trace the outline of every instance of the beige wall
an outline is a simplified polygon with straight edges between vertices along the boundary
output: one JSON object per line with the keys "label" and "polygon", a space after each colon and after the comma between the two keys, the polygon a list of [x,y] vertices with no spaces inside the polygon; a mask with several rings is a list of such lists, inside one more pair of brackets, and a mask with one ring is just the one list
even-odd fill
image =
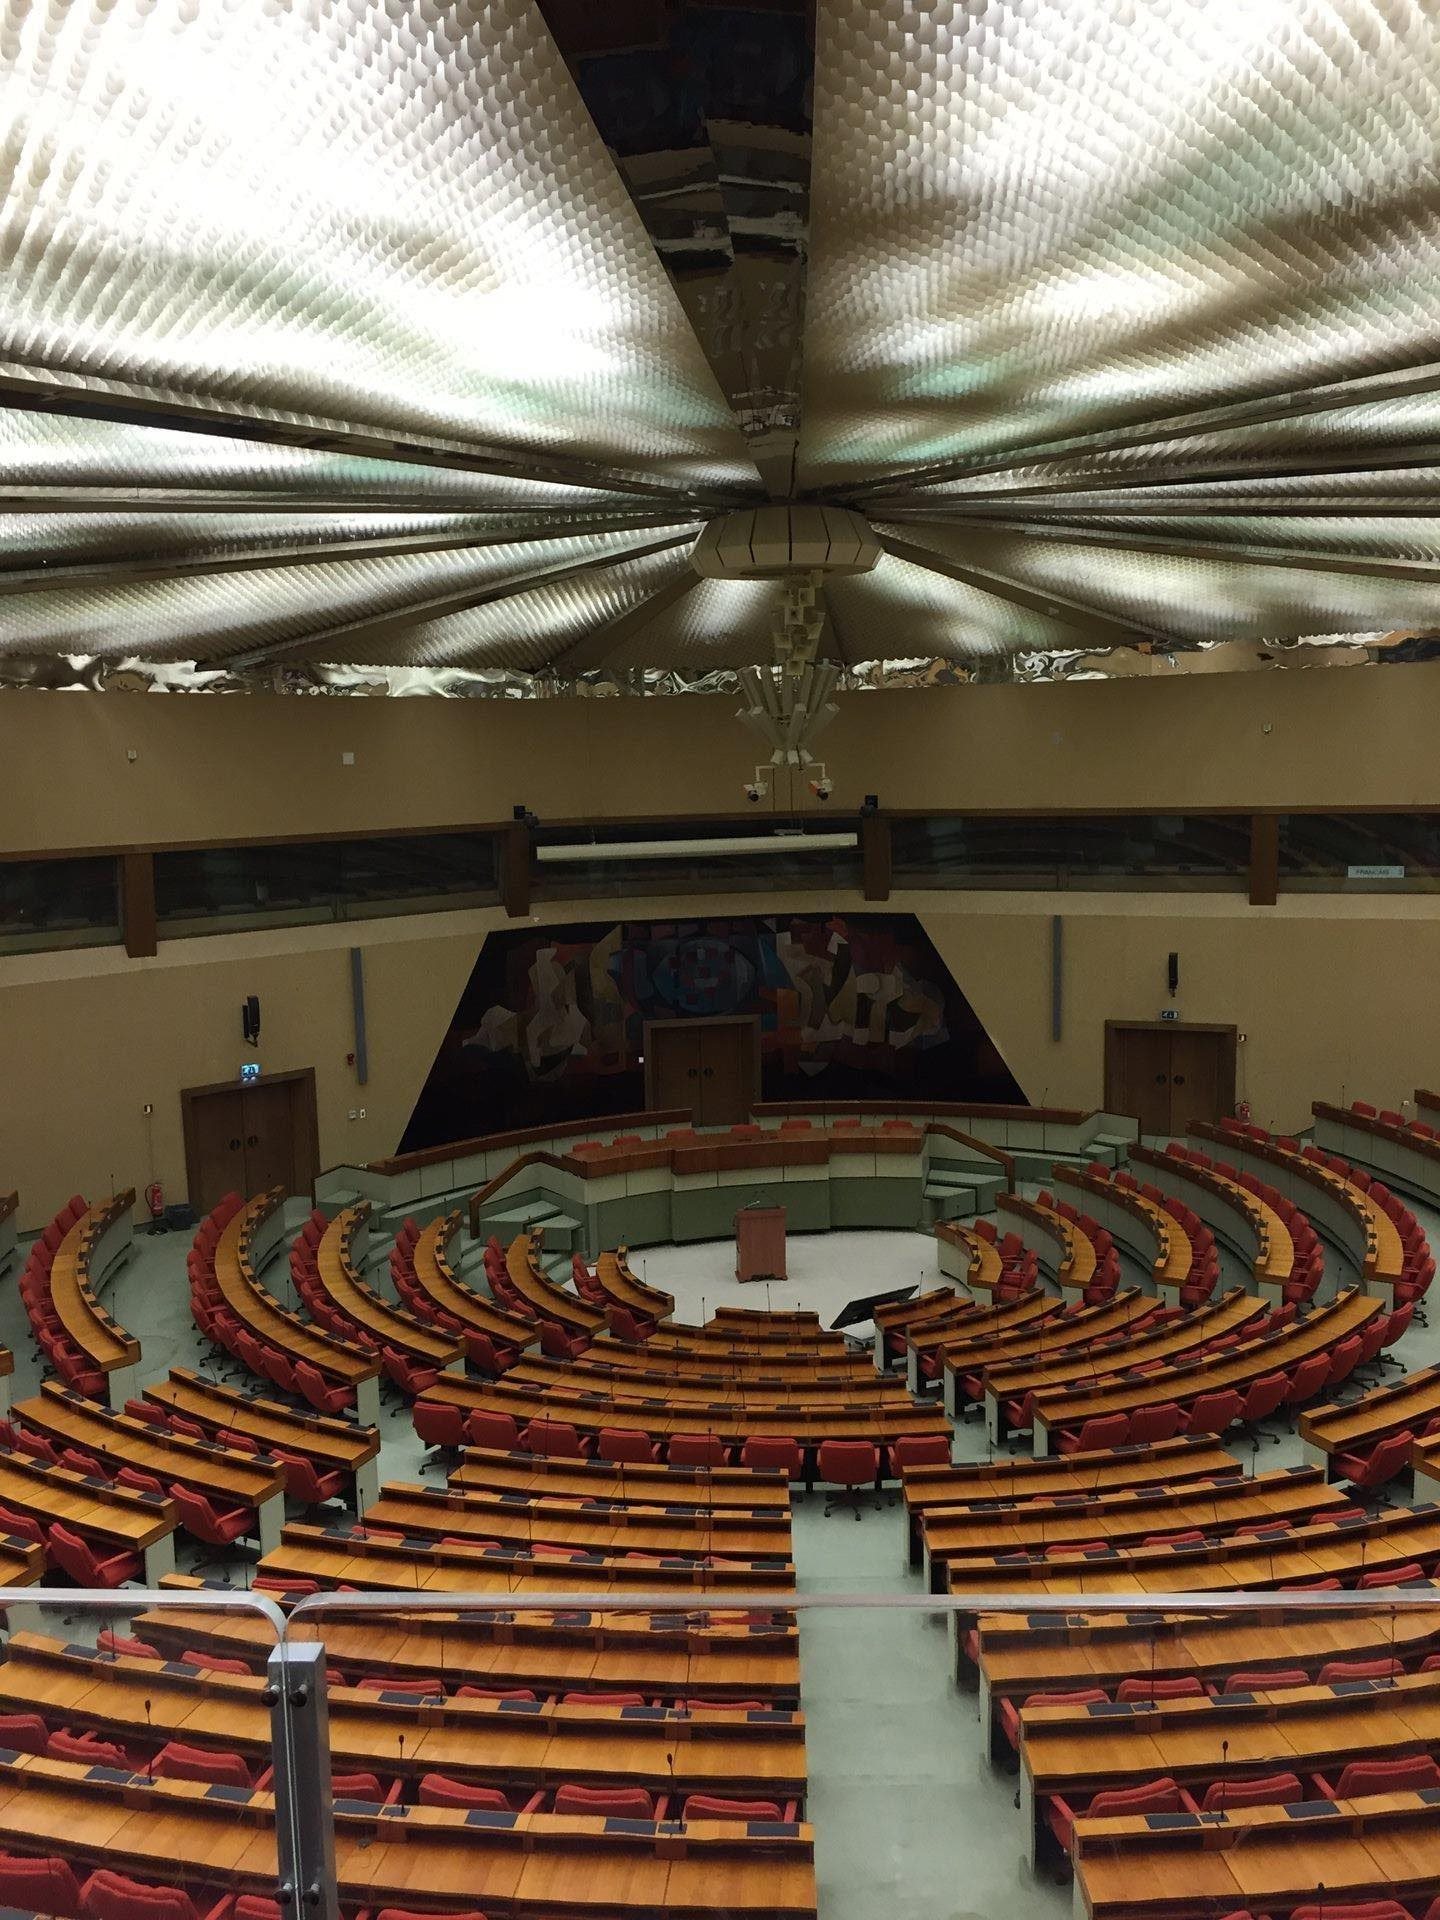
{"label": "beige wall", "polygon": [[[528,701],[85,694],[0,691],[0,852],[331,833],[502,820],[522,800],[548,820],[743,810],[741,787],[756,759],[756,739],[736,722],[733,695]],[[1440,805],[1440,663],[1396,668],[1378,667],[850,694],[820,744],[837,785],[830,813],[850,811],[872,790],[892,809]],[[768,804],[783,809],[796,801],[780,782]]]}
{"label": "beige wall", "polygon": [[[429,916],[164,943],[158,958],[131,962],[112,949],[0,959],[0,1189],[18,1185],[27,1226],[44,1219],[73,1190],[161,1180],[172,1198],[185,1192],[179,1089],[234,1077],[242,1056],[238,1004],[251,991],[263,999],[261,1061],[265,1069],[316,1068],[322,1164],[373,1157],[394,1149],[477,950],[498,912]],[[1234,1023],[1248,1036],[1239,1056],[1239,1089],[1260,1119],[1289,1129],[1303,1124],[1312,1098],[1356,1097],[1395,1105],[1417,1085],[1440,1081],[1440,915],[1425,897],[1333,899],[1295,896],[1270,909],[1251,909],[1233,895],[917,893],[895,895],[887,911],[916,911],[1032,1101],[1087,1107],[1101,1102],[1104,1019],[1153,1019],[1165,1004],[1165,954],[1179,952],[1182,983],[1174,1004],[1187,1020]],[[827,909],[864,912],[858,895],[748,895],[624,902],[628,917]],[[347,947],[364,947],[371,1078],[362,1090],[344,1060],[352,1045]],[[1050,916],[1065,917],[1064,1036],[1050,1041]],[[615,902],[563,902],[550,920],[606,919]]]}

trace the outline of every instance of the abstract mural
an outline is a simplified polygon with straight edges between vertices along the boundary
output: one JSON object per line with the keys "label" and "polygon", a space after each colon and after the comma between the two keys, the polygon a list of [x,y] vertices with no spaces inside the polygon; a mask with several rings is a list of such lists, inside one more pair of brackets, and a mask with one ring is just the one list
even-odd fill
{"label": "abstract mural", "polygon": [[813,914],[595,923],[492,933],[478,956],[400,1144],[406,1152],[491,1132],[644,1107],[643,1035],[646,1021],[742,1014],[758,1015],[761,1037],[761,1092],[763,1099],[917,1099],[1025,1103],[1025,1096],[915,916]]}

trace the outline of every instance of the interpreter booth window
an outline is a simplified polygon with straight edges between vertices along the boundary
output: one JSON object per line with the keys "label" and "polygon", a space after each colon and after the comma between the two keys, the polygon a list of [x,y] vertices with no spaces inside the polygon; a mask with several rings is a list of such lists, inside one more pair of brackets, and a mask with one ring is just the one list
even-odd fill
{"label": "interpreter booth window", "polygon": [[1249,816],[1138,814],[1110,816],[962,817],[895,818],[892,822],[892,874],[895,887],[1187,890],[1238,891],[1246,885],[1249,859]]}
{"label": "interpreter booth window", "polygon": [[1279,879],[1284,890],[1360,893],[1440,890],[1440,816],[1422,813],[1296,814],[1281,819],[1279,837]]}
{"label": "interpreter booth window", "polygon": [[53,949],[118,943],[120,936],[118,862],[110,857],[0,862],[0,951],[13,953],[39,949]]}
{"label": "interpreter booth window", "polygon": [[450,910],[494,904],[498,897],[493,842],[489,835],[456,833],[208,849],[158,854],[155,861],[157,916],[163,938],[262,927]]}

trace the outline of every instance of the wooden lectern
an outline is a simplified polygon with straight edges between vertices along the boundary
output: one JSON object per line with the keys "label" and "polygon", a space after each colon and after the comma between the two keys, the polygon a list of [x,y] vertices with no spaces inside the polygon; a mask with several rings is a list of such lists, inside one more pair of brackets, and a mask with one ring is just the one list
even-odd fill
{"label": "wooden lectern", "polygon": [[736,1212],[733,1221],[736,1239],[736,1277],[739,1282],[786,1279],[786,1215],[784,1207],[771,1207],[743,1207]]}

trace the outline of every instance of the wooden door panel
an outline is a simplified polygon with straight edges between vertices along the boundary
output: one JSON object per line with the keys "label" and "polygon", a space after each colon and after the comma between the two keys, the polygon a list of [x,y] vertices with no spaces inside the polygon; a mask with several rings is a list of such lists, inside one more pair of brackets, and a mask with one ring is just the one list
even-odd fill
{"label": "wooden door panel", "polygon": [[746,1062],[752,1046],[749,1027],[732,1021],[710,1027],[700,1029],[701,1057],[701,1100],[700,1117],[705,1126],[734,1125],[749,1119]]}
{"label": "wooden door panel", "polygon": [[1172,1129],[1171,1086],[1171,1036],[1163,1030],[1140,1027],[1112,1026],[1107,1039],[1107,1063],[1105,1103],[1107,1110],[1136,1117],[1144,1134],[1160,1134]]}
{"label": "wooden door panel", "polygon": [[245,1122],[241,1090],[238,1086],[190,1096],[185,1109],[185,1123],[189,1201],[199,1214],[207,1212],[230,1190],[248,1194],[244,1144]]}
{"label": "wooden door panel", "polygon": [[243,1102],[246,1193],[252,1195],[280,1185],[288,1194],[297,1191],[295,1108],[292,1083],[263,1081],[244,1087]]}
{"label": "wooden door panel", "polygon": [[701,1065],[699,1036],[689,1024],[655,1023],[649,1033],[651,1106],[660,1109],[691,1108],[699,1121],[701,1101]]}
{"label": "wooden door panel", "polygon": [[1182,1132],[1194,1121],[1213,1123],[1233,1111],[1234,1037],[1226,1032],[1188,1031],[1180,1028],[1171,1038],[1171,1127]]}

